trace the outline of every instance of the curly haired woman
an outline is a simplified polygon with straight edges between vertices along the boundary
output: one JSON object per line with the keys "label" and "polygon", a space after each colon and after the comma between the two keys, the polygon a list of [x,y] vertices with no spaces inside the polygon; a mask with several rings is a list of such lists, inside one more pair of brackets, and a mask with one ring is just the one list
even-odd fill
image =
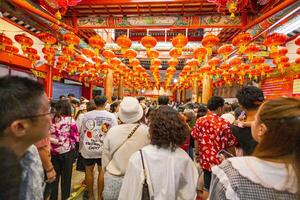
{"label": "curly haired woman", "polygon": [[133,154],[129,161],[119,197],[119,200],[127,199],[136,200],[140,200],[142,196],[142,190],[145,177],[143,172],[142,155],[146,172],[146,179],[149,189],[151,199],[178,199],[191,200],[196,198],[196,188],[198,176],[197,170],[193,162],[185,151],[178,146],[184,144],[186,138],[189,133],[189,130],[182,120],[178,112],[168,106],[160,106],[159,108],[151,118],[149,130],[151,144],[141,149],[141,151]]}

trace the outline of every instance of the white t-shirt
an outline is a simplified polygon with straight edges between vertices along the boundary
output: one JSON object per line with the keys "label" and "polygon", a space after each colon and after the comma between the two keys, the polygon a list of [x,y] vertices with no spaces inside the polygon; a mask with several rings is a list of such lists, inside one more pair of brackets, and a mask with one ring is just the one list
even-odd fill
{"label": "white t-shirt", "polygon": [[106,134],[111,127],[116,125],[118,124],[115,115],[105,110],[92,110],[94,111],[87,112],[82,119],[81,134],[80,140],[82,141],[82,147],[80,150],[80,152],[84,158],[89,159],[91,159],[102,158],[103,142]]}

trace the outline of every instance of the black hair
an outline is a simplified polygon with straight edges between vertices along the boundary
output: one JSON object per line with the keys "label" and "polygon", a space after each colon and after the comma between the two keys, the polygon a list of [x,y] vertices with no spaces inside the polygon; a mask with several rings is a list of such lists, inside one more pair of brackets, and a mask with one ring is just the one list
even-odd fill
{"label": "black hair", "polygon": [[137,96],[137,101],[138,99],[139,103],[143,100],[145,100],[145,97],[143,96],[139,96],[138,98]]}
{"label": "black hair", "polygon": [[57,102],[54,107],[56,111],[56,113],[53,120],[54,121],[57,119],[55,118],[59,118],[63,116],[71,116],[72,114],[71,109],[71,105],[69,101],[67,100],[61,100]]}
{"label": "black hair", "polygon": [[197,118],[202,117],[206,115],[208,111],[207,107],[203,104],[200,104],[198,105]]}
{"label": "black hair", "polygon": [[186,108],[184,109],[194,109],[194,104],[191,102],[187,103],[186,103],[184,107]]}
{"label": "black hair", "polygon": [[218,96],[214,96],[210,98],[207,104],[207,108],[212,111],[216,111],[218,108],[223,107],[225,102],[223,98]]}
{"label": "black hair", "polygon": [[115,102],[110,105],[110,112],[115,113],[118,106],[119,106],[120,102],[118,101]]}
{"label": "black hair", "polygon": [[14,121],[23,117],[36,115],[39,109],[40,105],[40,100],[44,93],[44,89],[42,85],[36,81],[28,78],[22,77],[12,76],[10,77],[7,76],[0,78],[0,120],[0,134]]}
{"label": "black hair", "polygon": [[118,96],[112,96],[111,98],[112,102],[113,102],[118,99]]}
{"label": "black hair", "polygon": [[62,97],[66,98],[66,96],[64,95],[60,95],[59,98],[60,99],[64,98]]}
{"label": "black hair", "polygon": [[93,100],[89,101],[86,105],[87,105],[87,110],[88,112],[96,109],[96,105],[94,101],[95,100]]}
{"label": "black hair", "polygon": [[0,147],[0,160],[3,162],[0,162],[0,199],[18,200],[20,198],[19,193],[20,195],[20,189],[22,178],[21,174],[22,172],[20,162],[17,157],[12,150],[9,149],[5,147]]}
{"label": "black hair", "polygon": [[161,95],[160,97],[159,95],[158,101],[158,105],[168,105],[169,101],[169,97],[165,95]]}
{"label": "black hair", "polygon": [[76,96],[72,93],[70,93],[69,92],[68,97],[74,97]]}
{"label": "black hair", "polygon": [[263,103],[264,99],[264,95],[262,91],[262,90],[257,87],[253,86],[245,86],[239,90],[236,96],[240,105],[246,109],[258,109],[261,104]]}
{"label": "black hair", "polygon": [[107,101],[107,98],[104,96],[97,96],[94,98],[94,102],[97,107],[99,107],[104,106]]}

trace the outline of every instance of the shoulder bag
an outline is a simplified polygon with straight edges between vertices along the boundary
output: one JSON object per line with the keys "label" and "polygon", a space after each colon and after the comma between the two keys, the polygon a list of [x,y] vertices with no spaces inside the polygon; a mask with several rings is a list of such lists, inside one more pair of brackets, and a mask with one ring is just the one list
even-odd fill
{"label": "shoulder bag", "polygon": [[150,200],[151,198],[150,199],[149,187],[147,181],[147,175],[144,163],[143,154],[141,149],[139,150],[141,157],[142,162],[144,177],[145,179],[144,180],[142,190],[142,196],[141,200]]}

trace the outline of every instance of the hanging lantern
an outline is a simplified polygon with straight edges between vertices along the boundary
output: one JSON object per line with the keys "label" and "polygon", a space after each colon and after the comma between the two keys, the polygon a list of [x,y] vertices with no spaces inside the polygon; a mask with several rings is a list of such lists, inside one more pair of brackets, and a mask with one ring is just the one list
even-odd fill
{"label": "hanging lantern", "polygon": [[70,62],[71,58],[75,53],[76,52],[72,49],[67,47],[64,47],[62,50],[62,51],[64,55],[64,57],[65,55]]}
{"label": "hanging lantern", "polygon": [[212,70],[215,70],[217,65],[219,65],[221,61],[220,60],[219,58],[215,57],[211,59],[208,61],[208,63],[212,68]]}
{"label": "hanging lantern", "polygon": [[197,70],[197,68],[199,65],[199,63],[197,59],[191,59],[187,61],[187,65],[191,66],[193,71]]}
{"label": "hanging lantern", "polygon": [[176,73],[176,68],[174,67],[168,67],[167,69],[167,73],[173,75]]}
{"label": "hanging lantern", "polygon": [[257,45],[253,43],[251,44],[250,44],[246,47],[244,53],[249,57],[247,58],[251,61],[253,59],[253,55],[259,51],[260,49],[261,48]]}
{"label": "hanging lantern", "polygon": [[121,60],[119,58],[115,57],[116,58],[111,59],[111,64],[114,70],[116,70],[119,65],[121,64]]}
{"label": "hanging lantern", "polygon": [[168,66],[171,67],[176,67],[178,64],[179,63],[177,59],[175,58],[171,58],[171,59],[167,61]]}
{"label": "hanging lantern", "polygon": [[300,46],[300,34],[295,40],[295,44],[299,46]]}
{"label": "hanging lantern", "polygon": [[181,51],[180,53],[179,49],[175,48],[172,48],[169,53],[169,55],[173,58],[177,58],[181,56]]}
{"label": "hanging lantern", "polygon": [[100,35],[96,35],[89,38],[89,43],[95,50],[95,55],[98,56],[99,56],[99,51],[105,46],[105,42],[101,36]]}
{"label": "hanging lantern", "polygon": [[265,62],[265,59],[262,57],[257,56],[252,59],[251,64],[253,64],[255,67],[255,69],[259,69],[261,64]]}
{"label": "hanging lantern", "polygon": [[108,63],[110,63],[110,60],[115,57],[115,53],[113,51],[109,50],[105,50],[102,52],[102,56],[106,58]]}
{"label": "hanging lantern", "polygon": [[55,49],[51,47],[46,48],[45,46],[42,50],[42,51],[47,58],[48,59],[46,59],[49,65],[52,65],[53,63],[53,61],[55,53]]}
{"label": "hanging lantern", "polygon": [[87,57],[90,58],[95,57],[95,52],[90,49],[86,48],[84,49],[82,49],[82,53]]}
{"label": "hanging lantern", "polygon": [[245,49],[246,49],[246,45],[253,39],[252,35],[248,34],[250,33],[243,32],[241,33],[240,33],[236,36],[233,38],[232,43],[235,46],[239,48],[239,53],[244,53]]}
{"label": "hanging lantern", "polygon": [[137,58],[133,58],[129,64],[133,67],[133,70],[135,70],[135,69],[139,64],[140,66],[140,62]]}
{"label": "hanging lantern", "polygon": [[177,48],[179,51],[181,55],[182,49],[182,48],[186,46],[188,42],[188,38],[185,36],[181,34],[178,34],[177,36],[172,39],[172,43],[173,47]]}
{"label": "hanging lantern", "polygon": [[285,47],[279,47],[278,50],[278,52],[270,52],[269,57],[274,59],[275,63],[278,63],[280,59],[280,57],[284,56],[288,53],[288,49]]}
{"label": "hanging lantern", "polygon": [[144,36],[141,40],[141,44],[146,48],[147,52],[152,48],[154,48],[156,46],[157,42],[158,41],[154,38],[156,37],[148,36]]}
{"label": "hanging lantern", "polygon": [[287,37],[285,34],[279,33],[273,33],[269,35],[268,35],[264,41],[264,44],[269,47],[271,52],[273,53],[274,52],[278,52],[278,46],[282,45],[286,43]]}
{"label": "hanging lantern", "polygon": [[72,33],[67,33],[63,35],[63,39],[67,42],[65,43],[68,43],[70,49],[73,50],[75,45],[78,45],[80,42],[80,38],[74,34]]}
{"label": "hanging lantern", "polygon": [[154,49],[150,49],[147,53],[148,58],[152,59],[160,57],[159,56],[159,52],[158,51]]}
{"label": "hanging lantern", "polygon": [[198,60],[201,66],[202,62],[206,56],[207,54],[207,49],[203,47],[200,47],[194,50],[194,58],[198,59]]}
{"label": "hanging lantern", "polygon": [[230,69],[230,65],[226,63],[222,63],[219,67],[221,69],[225,71],[228,71],[226,70]]}
{"label": "hanging lantern", "polygon": [[250,65],[245,63],[241,63],[238,67],[238,69],[240,73],[240,75],[244,77],[246,73],[246,71],[250,69]]}
{"label": "hanging lantern", "polygon": [[207,48],[207,52],[208,58],[212,53],[212,48],[218,44],[220,40],[216,35],[211,34],[207,34],[202,40],[202,46],[206,47]]}
{"label": "hanging lantern", "polygon": [[4,34],[5,33],[0,33],[0,50],[4,50],[6,46],[11,46],[13,44],[11,39]]}
{"label": "hanging lantern", "polygon": [[241,58],[237,57],[232,59],[229,61],[229,64],[232,68],[237,69],[237,68],[242,62]]}
{"label": "hanging lantern", "polygon": [[151,65],[157,67],[161,66],[161,60],[156,58],[157,59],[153,59],[153,62],[152,60]]}
{"label": "hanging lantern", "polygon": [[14,38],[21,46],[21,48],[23,52],[24,53],[27,47],[31,47],[33,44],[33,40],[25,35],[26,34],[17,34],[19,35],[15,35]]}
{"label": "hanging lantern", "polygon": [[12,45],[6,45],[4,49],[4,51],[10,54],[17,54],[19,51],[20,50],[16,47]]}
{"label": "hanging lantern", "polygon": [[131,40],[125,35],[122,35],[118,37],[116,41],[117,44],[119,44],[117,45],[121,47],[121,53],[123,54],[125,51],[126,50],[130,48],[132,44]]}
{"label": "hanging lantern", "polygon": [[222,45],[220,48],[219,46],[218,53],[218,54],[222,55],[223,59],[226,60],[228,56],[233,50],[233,49],[232,45],[226,44]]}
{"label": "hanging lantern", "polygon": [[300,57],[299,57],[295,59],[295,63],[298,64],[300,64]]}
{"label": "hanging lantern", "polygon": [[52,34],[45,32],[41,32],[43,33],[39,33],[37,36],[40,40],[44,42],[44,46],[46,49],[51,47],[51,46],[57,42],[57,39],[51,35]]}
{"label": "hanging lantern", "polygon": [[123,56],[125,56],[123,57],[129,59],[129,63],[130,63],[132,59],[137,57],[137,52],[135,50],[131,49],[127,49],[124,54]]}

